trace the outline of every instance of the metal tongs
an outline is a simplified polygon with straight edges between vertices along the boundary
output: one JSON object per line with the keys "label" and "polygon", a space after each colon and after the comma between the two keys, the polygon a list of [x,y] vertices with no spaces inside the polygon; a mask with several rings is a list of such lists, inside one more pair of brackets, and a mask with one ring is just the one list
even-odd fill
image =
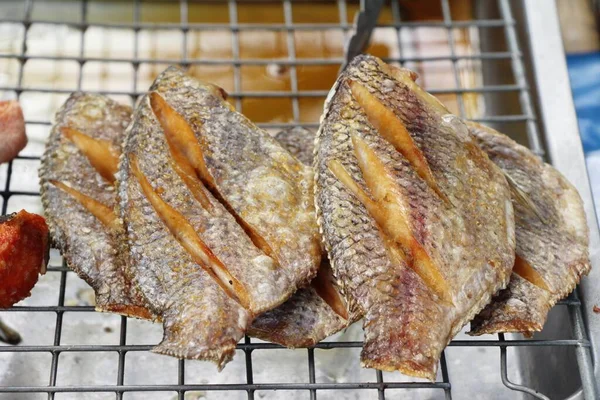
{"label": "metal tongs", "polygon": [[348,42],[345,53],[346,54],[345,61],[339,72],[343,71],[347,64],[356,56],[362,53],[367,47],[370,41],[371,35],[376,26],[378,18],[385,0],[361,0],[360,9],[362,10],[356,15],[354,25],[356,30]]}

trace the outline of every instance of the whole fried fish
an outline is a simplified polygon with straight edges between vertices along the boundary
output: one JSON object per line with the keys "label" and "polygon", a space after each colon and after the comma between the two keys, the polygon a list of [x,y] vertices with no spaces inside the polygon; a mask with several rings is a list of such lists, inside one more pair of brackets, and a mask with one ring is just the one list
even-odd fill
{"label": "whole fried fish", "polygon": [[363,366],[387,370],[398,370],[409,375],[434,379],[440,354],[452,337],[490,301],[492,294],[507,286],[514,261],[514,219],[509,187],[502,173],[475,144],[463,122],[450,114],[439,102],[415,84],[416,75],[407,70],[391,67],[373,56],[360,55],[352,61],[338,79],[328,97],[317,137],[315,159],[316,202],[318,221],[335,276],[350,308],[357,307],[364,313],[365,342],[361,357]]}
{"label": "whole fried fish", "polygon": [[[249,335],[291,348],[306,347],[312,346],[329,336],[345,328],[359,316],[348,316],[346,307],[333,278],[327,256],[323,254],[323,261],[316,278],[312,281],[310,286],[299,290],[288,300],[280,306],[257,317],[248,331]],[[314,133],[301,127],[280,131],[275,137],[281,145],[304,164],[312,167],[314,144]]]}
{"label": "whole fried fish", "polygon": [[171,66],[158,77],[136,110],[129,130],[119,168],[119,212],[126,228],[128,248],[128,271],[153,311],[162,317],[165,331],[163,340],[153,351],[179,357],[213,360],[221,367],[232,357],[237,341],[241,338],[255,316],[282,304],[300,287],[307,284],[315,275],[321,259],[321,250],[312,201],[312,171],[286,152],[275,140],[232,109],[219,88],[197,81]]}
{"label": "whole fried fish", "polygon": [[131,108],[117,103],[102,95],[73,93],[58,112],[43,155],[39,172],[42,202],[54,244],[60,249],[69,266],[96,291],[96,310],[114,312],[134,317],[147,318],[151,316],[138,292],[132,286],[123,273],[124,260],[118,250],[120,246],[116,241],[115,230],[119,230],[119,223],[113,211],[117,195],[113,184],[120,150],[125,130],[131,119]]}
{"label": "whole fried fish", "polygon": [[586,275],[590,269],[588,242],[588,229],[582,201],[577,191],[556,169],[540,160],[527,148],[518,144],[507,136],[480,124],[469,122],[468,126],[480,146],[505,173],[512,187],[516,227],[516,260],[509,286],[498,294],[494,299],[471,323],[471,335],[501,332],[520,332],[530,335],[534,332],[542,330],[549,310],[560,299],[567,296],[575,287],[582,275]]}

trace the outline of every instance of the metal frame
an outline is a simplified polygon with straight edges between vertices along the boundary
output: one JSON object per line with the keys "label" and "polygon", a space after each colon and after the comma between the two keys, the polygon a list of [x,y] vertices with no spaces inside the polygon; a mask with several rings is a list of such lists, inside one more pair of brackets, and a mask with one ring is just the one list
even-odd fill
{"label": "metal frame", "polygon": [[[15,91],[18,98],[23,92],[70,93],[66,90],[22,87],[24,65],[29,59],[70,60],[80,63],[76,88],[81,89],[83,65],[91,61],[126,63],[133,65],[133,83],[130,90],[98,92],[111,95],[129,95],[134,101],[145,89],[137,87],[139,63],[169,63],[187,66],[198,64],[225,64],[234,66],[234,91],[230,94],[236,101],[236,108],[242,109],[241,99],[247,97],[268,97],[291,98],[294,124],[258,124],[263,127],[274,128],[299,125],[299,97],[325,97],[326,91],[298,91],[296,65],[343,64],[345,59],[296,59],[294,32],[298,30],[342,29],[347,35],[352,28],[347,22],[347,0],[337,0],[340,17],[340,24],[293,24],[293,5],[291,0],[282,0],[285,24],[238,24],[236,0],[228,0],[230,24],[188,24],[188,0],[180,0],[181,24],[156,24],[140,23],[140,0],[134,1],[134,21],[130,24],[88,24],[87,19],[87,0],[81,2],[82,22],[65,24],[80,31],[81,43],[79,55],[73,57],[51,56],[29,56],[26,51],[27,32],[32,23],[62,24],[62,22],[38,21],[31,20],[32,0],[27,0],[23,19],[0,19],[0,23],[22,23],[25,30],[20,54],[1,54],[0,59],[15,59],[20,62],[17,85],[0,87],[0,91]],[[379,399],[386,399],[386,389],[439,389],[447,400],[453,397],[445,353],[441,360],[441,381],[430,383],[385,381],[381,371],[374,371],[374,378],[371,382],[317,383],[315,376],[315,349],[307,349],[308,383],[254,383],[252,356],[254,350],[278,349],[278,345],[252,342],[247,336],[237,348],[245,353],[246,384],[185,384],[185,360],[178,362],[178,383],[170,385],[124,385],[125,365],[128,353],[148,351],[152,346],[126,343],[127,318],[121,316],[119,345],[61,345],[62,324],[64,313],[93,311],[93,307],[64,305],[68,268],[64,265],[48,267],[49,274],[60,274],[60,287],[57,306],[17,306],[5,311],[21,313],[39,311],[57,314],[53,345],[17,346],[0,346],[0,354],[14,352],[35,352],[52,354],[48,386],[0,387],[0,393],[47,393],[50,400],[57,392],[113,392],[119,400],[125,392],[175,391],[182,400],[187,391],[198,390],[209,391],[246,390],[248,399],[254,399],[256,390],[307,390],[311,399],[316,399],[321,391],[341,389],[377,390]],[[539,156],[544,154],[538,121],[533,111],[533,104],[509,0],[498,0],[502,18],[491,20],[453,21],[448,0],[441,0],[442,22],[404,22],[397,1],[391,3],[394,22],[376,26],[395,29],[399,38],[401,30],[424,26],[446,28],[450,48],[450,57],[403,57],[401,48],[399,58],[385,60],[398,63],[450,60],[453,66],[455,89],[431,90],[435,94],[456,93],[460,111],[464,117],[463,93],[489,93],[518,92],[523,115],[486,116],[477,120],[484,122],[520,122],[526,124],[530,146]],[[580,174],[585,167],[578,139],[572,105],[569,99],[568,85],[541,85],[543,81],[568,82],[560,52],[556,49],[558,24],[548,24],[556,15],[551,1],[545,2],[549,10],[544,11],[535,0],[524,0],[528,21],[536,72],[546,139],[552,160],[578,188],[586,203],[592,234],[592,248],[600,248],[587,179]],[[597,365],[595,373],[592,364],[592,352],[598,360],[598,342],[593,349],[588,334],[600,332],[598,319],[591,321],[590,304],[584,305],[576,292],[557,306],[567,308],[571,317],[573,339],[547,340],[506,340],[502,334],[497,340],[453,340],[449,347],[498,347],[500,351],[500,370],[503,383],[511,389],[524,392],[541,399],[549,398],[531,389],[508,380],[507,347],[557,346],[574,348],[577,352],[585,399],[593,399],[598,395],[593,380],[600,380]],[[240,59],[239,31],[259,29],[287,32],[288,59],[276,61],[290,67],[291,92],[244,92],[241,88],[241,67],[245,65],[264,65],[270,61],[259,59]],[[112,352],[118,354],[118,373],[115,385],[57,386],[57,372],[60,365],[60,355],[69,352]],[[124,28],[135,31],[134,58],[102,58],[86,57],[84,53],[84,35],[89,26]],[[457,63],[465,60],[507,59],[511,61],[516,84],[484,87],[462,89]],[[232,60],[204,60],[188,59],[186,32],[192,29],[208,30],[227,29],[231,31],[233,54]],[[183,31],[182,60],[138,58],[138,32],[142,29],[172,29]],[[503,28],[508,44],[508,51],[467,55],[456,55],[454,28]],[[3,199],[2,214],[6,213],[10,197],[15,195],[38,196],[37,192],[11,191],[11,181],[14,177],[12,162],[8,164],[6,186],[0,190]],[[361,347],[362,342],[326,342],[316,345],[317,349]],[[598,298],[598,288],[584,283],[582,290],[583,298]],[[594,281],[600,282],[598,256],[594,254]],[[50,121],[27,120],[27,124],[49,125]],[[567,154],[562,150],[568,145],[572,150]],[[37,157],[18,157],[18,159],[37,159]],[[558,97],[562,102],[546,100]],[[303,126],[317,127],[315,122]],[[552,58],[541,62],[544,56]]]}

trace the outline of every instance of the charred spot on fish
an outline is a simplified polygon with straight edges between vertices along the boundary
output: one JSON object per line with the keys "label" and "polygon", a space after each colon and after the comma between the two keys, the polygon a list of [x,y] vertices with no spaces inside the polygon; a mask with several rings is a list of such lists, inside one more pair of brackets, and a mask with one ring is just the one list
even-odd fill
{"label": "charred spot on fish", "polygon": [[370,123],[386,141],[390,143],[394,148],[406,158],[419,177],[424,180],[431,189],[443,200],[449,203],[447,196],[441,190],[434,177],[427,160],[412,138],[405,125],[399,118],[374,95],[367,88],[355,81],[349,79],[348,84],[353,97],[364,111]]}
{"label": "charred spot on fish", "polygon": [[354,136],[352,140],[356,157],[365,182],[371,194],[367,194],[353,179],[338,160],[333,160],[328,163],[328,167],[337,179],[345,185],[361,202],[376,222],[380,229],[393,259],[397,262],[404,263],[414,270],[430,289],[446,302],[452,304],[452,297],[447,283],[438,268],[433,262],[424,248],[414,237],[406,213],[406,207],[402,202],[402,194],[382,162],[364,140]]}
{"label": "charred spot on fish", "polygon": [[76,200],[105,226],[110,227],[114,226],[116,219],[113,209],[82,193],[72,188],[61,182],[54,180],[49,180],[50,183],[72,197]]}
{"label": "charred spot on fish", "polygon": [[119,152],[109,141],[93,138],[75,129],[68,127],[61,127],[61,133],[79,149],[98,173],[105,179],[112,184],[116,180],[115,175],[118,169]]}
{"label": "charred spot on fish", "polygon": [[531,283],[536,286],[546,291],[551,292],[546,283],[542,277],[525,259],[521,257],[517,254],[515,257],[515,263],[513,268],[513,272]]}
{"label": "charred spot on fish", "polygon": [[201,266],[215,281],[225,292],[229,296],[245,308],[248,309],[249,305],[249,296],[244,286],[231,275],[226,267],[211,250],[198,235],[193,227],[181,214],[162,199],[153,188],[139,167],[137,158],[133,153],[129,157],[129,161],[132,173],[138,182],[144,195],[148,200],[173,237],[177,240],[197,264]]}
{"label": "charred spot on fish", "polygon": [[158,92],[153,92],[149,94],[151,108],[162,127],[170,147],[177,158],[175,162],[179,165],[186,176],[194,173],[211,193],[226,209],[243,229],[255,246],[272,259],[279,265],[275,252],[263,237],[234,210],[217,188],[214,179],[206,166],[203,149],[185,118],[175,111]]}

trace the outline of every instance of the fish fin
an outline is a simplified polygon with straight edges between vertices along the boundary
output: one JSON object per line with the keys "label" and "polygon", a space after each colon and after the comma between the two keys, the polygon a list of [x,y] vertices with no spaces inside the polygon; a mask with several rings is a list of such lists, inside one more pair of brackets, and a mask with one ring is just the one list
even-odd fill
{"label": "fish fin", "polygon": [[524,207],[530,211],[545,224],[548,224],[548,221],[543,216],[537,207],[526,193],[522,190],[517,182],[506,172],[502,171],[509,185],[511,192],[514,196],[515,200]]}
{"label": "fish fin", "polygon": [[[182,359],[190,359],[210,361],[214,362],[220,371],[234,356],[237,342],[244,336],[245,327],[238,324],[233,326],[229,325],[230,320],[243,321],[242,325],[248,323],[250,318],[248,313],[240,307],[237,311],[243,314],[222,316],[217,313],[207,313],[193,304],[188,303],[170,308],[163,313],[163,326],[164,330],[162,342],[152,348],[152,352],[176,357]],[[236,310],[221,310],[222,314],[229,312],[234,314]]]}

